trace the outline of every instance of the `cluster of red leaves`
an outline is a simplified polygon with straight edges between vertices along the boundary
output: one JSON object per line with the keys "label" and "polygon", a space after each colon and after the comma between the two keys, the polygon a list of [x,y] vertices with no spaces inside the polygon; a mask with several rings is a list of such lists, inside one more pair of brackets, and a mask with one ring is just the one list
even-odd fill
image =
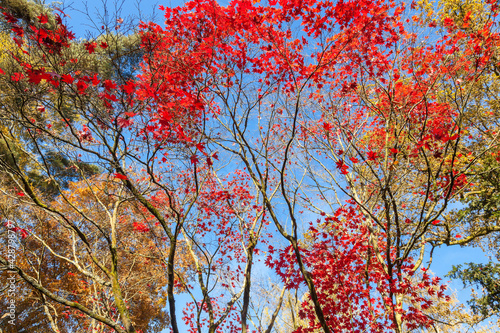
{"label": "cluster of red leaves", "polygon": [[[224,302],[224,295],[211,298],[211,307],[217,317],[229,310],[230,314],[229,317],[213,332],[220,333],[237,333],[241,332],[241,325],[239,316],[236,308],[227,309],[221,306]],[[201,327],[196,326],[197,319],[196,318],[196,309],[201,309],[206,313],[208,306],[205,302],[199,302],[195,305],[194,302],[189,302],[183,310],[183,316],[182,318],[188,328],[188,333],[199,333],[199,328],[207,328],[210,324],[209,318],[203,317],[200,321]],[[254,329],[251,333],[257,333]]]}
{"label": "cluster of red leaves", "polygon": [[[394,328],[394,314],[399,313],[407,327],[413,328],[431,325],[430,319],[421,312],[433,304],[426,295],[437,294],[444,299],[445,286],[439,284],[439,278],[431,279],[427,273],[418,278],[412,271],[413,266],[410,260],[402,266],[400,271],[389,275],[376,257],[375,250],[370,242],[370,236],[363,217],[351,206],[337,210],[333,216],[325,218],[323,222],[318,221],[317,226],[311,223],[308,234],[311,238],[310,246],[301,249],[302,258],[315,284],[327,322],[333,332],[354,332],[358,331],[385,332]],[[283,281],[287,281],[287,288],[297,289],[304,281],[299,269],[295,266],[296,258],[290,246],[268,256],[266,262],[269,267],[273,268]],[[299,315],[310,323],[307,328],[300,328],[296,332],[314,332],[321,327],[317,321],[313,306],[309,299],[304,299]],[[396,295],[405,295],[408,303],[404,308],[398,307],[395,300]],[[377,242],[379,248],[385,248],[384,234],[381,234]],[[274,253],[272,247],[269,252]]]}
{"label": "cluster of red leaves", "polygon": [[[214,179],[208,180],[203,190],[199,195],[199,199],[197,203],[200,214],[196,221],[196,230],[200,237],[215,237],[220,248],[217,259],[214,258],[215,267],[219,270],[224,268],[225,274],[231,275],[236,280],[240,280],[243,269],[242,265],[246,262],[246,256],[242,244],[248,244],[249,232],[249,228],[258,213],[262,211],[262,206],[251,203],[256,199],[250,193],[248,189],[248,183],[249,179],[248,175],[238,170],[234,174],[230,174],[219,182]],[[245,224],[239,224],[237,215],[245,221]]]}
{"label": "cluster of red leaves", "polygon": [[[66,26],[62,24],[62,18],[57,14],[55,14],[56,27],[53,29],[48,29],[46,26],[48,19],[47,15],[43,14],[38,16],[39,24],[37,25],[30,25],[29,38],[37,43],[37,45],[44,47],[45,51],[52,54],[59,54],[63,48],[69,47],[69,42],[74,38],[74,34],[67,30]],[[11,29],[15,36],[13,39],[20,48],[26,42],[23,38],[25,34],[24,28],[17,22],[20,21],[6,10],[3,14],[6,21],[11,25]]]}
{"label": "cluster of red leaves", "polygon": [[146,233],[150,231],[150,228],[145,225],[144,223],[140,222],[133,222],[133,226],[134,230],[139,232]]}
{"label": "cluster of red leaves", "polygon": [[[100,80],[99,74],[87,71],[81,71],[76,65],[80,59],[71,58],[72,52],[67,51],[72,47],[70,43],[74,38],[74,34],[67,29],[59,15],[55,14],[55,24],[48,24],[48,17],[42,14],[38,17],[39,22],[27,26],[18,24],[18,19],[8,12],[4,12],[3,16],[9,24],[20,52],[11,52],[12,59],[16,61],[20,70],[15,70],[9,74],[11,82],[21,84],[27,83],[34,86],[40,86],[52,93],[63,87],[67,92],[72,91],[79,95],[86,95],[95,94],[99,97],[110,112],[114,109],[114,103],[120,103],[129,107],[140,101],[135,95],[137,84],[135,80],[130,80],[120,85],[111,80]],[[121,127],[131,127],[135,114],[126,112],[116,117],[117,124]],[[84,45],[89,54],[95,53],[97,46],[104,50],[109,47],[104,41],[99,44],[94,41],[89,41]],[[89,128],[84,127],[79,134],[82,142],[92,142],[92,134]],[[40,57],[41,61],[34,63],[29,63],[23,59]],[[47,124],[47,128],[51,128],[53,124]],[[2,69],[0,74],[6,74]],[[64,123],[66,119],[60,119]],[[49,64],[59,64],[54,66]]]}
{"label": "cluster of red leaves", "polygon": [[[398,7],[392,2],[367,0],[361,1],[280,1],[279,6],[262,6],[249,0],[232,2],[229,7],[222,7],[212,1],[189,1],[183,7],[165,8],[166,28],[153,24],[143,24],[143,47],[147,51],[141,79],[148,84],[144,88],[143,94],[158,101],[156,112],[163,127],[169,127],[177,112],[189,112],[193,118],[210,99],[208,91],[219,86],[230,87],[236,83],[235,71],[243,71],[248,74],[258,74],[260,82],[267,84],[278,81],[282,82],[285,92],[294,93],[300,83],[312,80],[316,83],[324,83],[325,77],[337,69],[344,59],[367,66],[372,73],[379,73],[386,69],[384,62],[385,56],[377,48],[390,47],[398,38],[398,33],[401,29],[398,19],[404,7]],[[327,46],[311,53],[312,63],[303,56],[311,40],[325,38],[330,42]],[[282,23],[292,21],[300,22],[307,37],[292,37],[292,31]],[[345,74],[330,85],[342,84],[352,89],[354,83],[346,84],[346,80],[354,71],[344,67]],[[340,32],[335,38],[331,37],[339,28]],[[248,52],[256,48],[259,52]]]}

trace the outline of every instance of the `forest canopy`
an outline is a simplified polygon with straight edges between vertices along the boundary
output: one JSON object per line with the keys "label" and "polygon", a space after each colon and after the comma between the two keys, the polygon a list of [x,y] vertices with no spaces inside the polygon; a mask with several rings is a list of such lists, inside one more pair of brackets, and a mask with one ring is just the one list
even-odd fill
{"label": "forest canopy", "polygon": [[[164,22],[127,21],[118,16],[99,25],[93,36],[82,39],[69,29],[72,20],[60,7],[22,0],[1,1],[0,108],[0,280],[0,332],[114,332],[123,333],[176,332],[458,332],[473,329],[477,332],[494,332],[498,310],[500,170],[500,38],[497,0],[452,0],[403,2],[395,0],[234,0],[225,6],[213,0],[188,1],[179,7],[159,6]],[[432,260],[436,247],[480,247],[490,254],[491,262],[456,265],[448,275],[479,290],[467,304],[447,289],[446,277],[432,274]]]}

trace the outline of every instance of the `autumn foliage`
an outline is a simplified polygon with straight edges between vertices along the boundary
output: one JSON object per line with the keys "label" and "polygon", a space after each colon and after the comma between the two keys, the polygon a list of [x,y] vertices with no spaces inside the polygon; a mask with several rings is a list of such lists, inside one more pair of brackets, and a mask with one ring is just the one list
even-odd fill
{"label": "autumn foliage", "polygon": [[448,307],[450,297],[442,280],[428,271],[433,249],[442,245],[466,245],[495,235],[500,229],[491,219],[458,220],[452,208],[479,189],[485,163],[498,163],[498,58],[497,5],[492,0],[459,15],[447,1],[433,16],[426,2],[406,4],[398,1],[257,1],[235,0],[225,7],[212,0],[199,0],[176,7],[162,7],[164,23],[140,22],[135,33],[120,32],[122,20],[113,27],[103,27],[96,39],[80,40],[66,27],[63,11],[39,7],[37,14],[23,15],[11,5],[2,9],[7,53],[0,58],[0,166],[2,237],[16,233],[16,261],[13,267],[5,254],[9,243],[1,243],[2,284],[13,274],[20,289],[16,323],[53,332],[159,332],[167,328],[174,332],[405,332],[425,330],[447,320],[435,317],[435,306]]}

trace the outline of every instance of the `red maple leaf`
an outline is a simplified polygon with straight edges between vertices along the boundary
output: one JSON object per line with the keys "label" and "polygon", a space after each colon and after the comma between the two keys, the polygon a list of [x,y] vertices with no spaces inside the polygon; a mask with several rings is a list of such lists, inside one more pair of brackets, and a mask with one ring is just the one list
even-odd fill
{"label": "red maple leaf", "polygon": [[337,161],[336,162],[336,167],[341,170],[341,174],[348,174],[348,167],[344,162],[343,160],[339,160]]}
{"label": "red maple leaf", "polygon": [[449,17],[448,17],[444,19],[444,26],[449,27],[455,26],[453,25],[455,24],[453,19]]}
{"label": "red maple leaf", "polygon": [[97,76],[97,74],[95,74],[91,77],[91,81],[94,86],[96,86],[100,83],[100,79]]}
{"label": "red maple leaf", "polygon": [[9,13],[7,12],[3,12],[4,17],[6,18],[7,22],[11,23],[15,23],[19,20],[13,16]]}
{"label": "red maple leaf", "polygon": [[103,87],[108,91],[113,90],[111,89],[116,89],[117,86],[116,83],[110,80],[105,80],[103,83]]}
{"label": "red maple leaf", "polygon": [[85,94],[85,90],[88,88],[88,84],[83,81],[84,80],[79,80],[77,83],[77,89],[80,95],[81,94]]}
{"label": "red maple leaf", "polygon": [[100,97],[107,100],[111,101],[116,102],[118,101],[118,97],[117,99],[116,95],[112,94],[104,93],[105,94],[100,94]]}
{"label": "red maple leaf", "polygon": [[376,153],[372,151],[368,151],[367,154],[367,159],[371,161],[375,161],[378,157],[377,153]]}
{"label": "red maple leaf", "polygon": [[24,29],[21,27],[17,25],[13,25],[11,29],[17,36],[22,37],[24,36]]}
{"label": "red maple leaf", "polygon": [[28,78],[28,82],[36,84],[38,84],[43,80],[49,80],[51,79],[51,75],[45,72],[44,69],[39,69],[41,70],[31,70],[27,71]]}
{"label": "red maple leaf", "polygon": [[134,123],[133,119],[132,119],[128,117],[119,117],[117,120],[117,124],[122,128],[129,127]]}
{"label": "red maple leaf", "polygon": [[71,75],[65,74],[64,73],[61,77],[61,81],[62,81],[68,84],[72,84],[74,80],[74,79]]}
{"label": "red maple leaf", "polygon": [[39,19],[40,24],[44,24],[48,23],[48,16],[44,14],[40,14],[37,18]]}
{"label": "red maple leaf", "polygon": [[127,176],[119,173],[114,173],[114,178],[115,178],[119,179],[124,180],[128,179]]}
{"label": "red maple leaf", "polygon": [[28,236],[28,232],[24,229],[19,229],[20,234],[22,239],[24,239]]}
{"label": "red maple leaf", "polygon": [[127,94],[132,94],[134,91],[135,87],[135,83],[132,81],[128,81],[127,83],[121,86],[122,91],[123,91]]}
{"label": "red maple leaf", "polygon": [[88,42],[84,44],[84,45],[86,49],[89,53],[90,54],[94,53],[95,51],[95,47],[96,49],[97,43],[95,42]]}

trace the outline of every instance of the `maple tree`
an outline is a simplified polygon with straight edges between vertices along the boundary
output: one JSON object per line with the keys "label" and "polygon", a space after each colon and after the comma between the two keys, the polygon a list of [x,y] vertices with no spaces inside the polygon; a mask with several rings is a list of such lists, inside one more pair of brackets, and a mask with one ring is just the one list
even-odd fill
{"label": "maple tree", "polygon": [[[483,218],[456,219],[452,207],[462,199],[480,201],[492,190],[485,178],[493,177],[498,159],[498,127],[496,122],[497,8],[494,1],[483,3],[481,15],[455,1],[446,2],[434,20],[429,4],[374,0],[352,1],[234,1],[226,8],[211,0],[199,0],[173,8],[159,7],[165,14],[165,25],[141,21],[138,34],[122,35],[118,21],[113,35],[104,28],[100,37],[77,42],[62,20],[63,12],[39,8],[36,15],[23,15],[7,5],[3,10],[4,24],[10,29],[11,51],[0,62],[1,138],[0,157],[4,223],[13,223],[18,239],[16,273],[27,299],[34,298],[45,310],[44,327],[53,331],[134,332],[160,330],[168,324],[173,333],[182,331],[181,321],[189,332],[269,332],[291,317],[293,332],[404,332],[432,327],[437,319],[435,307],[451,303],[440,278],[427,273],[426,253],[441,245],[466,245],[497,234],[495,220]],[[256,280],[257,269],[270,272],[272,292],[263,292]],[[482,205],[472,204],[467,212],[476,213],[497,201]],[[0,255],[0,264],[6,268],[9,260]],[[180,304],[178,293],[190,299]]]}

